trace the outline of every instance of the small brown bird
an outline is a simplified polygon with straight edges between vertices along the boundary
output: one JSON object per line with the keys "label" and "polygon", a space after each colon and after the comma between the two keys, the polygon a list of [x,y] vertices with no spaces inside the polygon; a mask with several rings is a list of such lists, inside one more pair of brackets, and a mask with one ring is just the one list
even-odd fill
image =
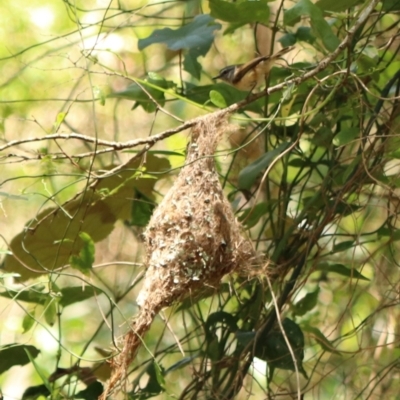
{"label": "small brown bird", "polygon": [[220,71],[219,75],[213,78],[213,80],[220,79],[230,84],[240,90],[250,92],[255,88],[263,83],[268,75],[272,67],[279,58],[293,49],[295,46],[291,46],[282,49],[276,53],[270,56],[260,56],[244,64],[231,65],[224,68]]}

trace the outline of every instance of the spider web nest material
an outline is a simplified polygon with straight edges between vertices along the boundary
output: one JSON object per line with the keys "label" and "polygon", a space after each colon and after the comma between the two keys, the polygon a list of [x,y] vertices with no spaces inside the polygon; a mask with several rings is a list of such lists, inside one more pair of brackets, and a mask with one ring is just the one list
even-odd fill
{"label": "spider web nest material", "polygon": [[225,197],[215,169],[213,157],[220,139],[227,126],[226,119],[208,118],[197,123],[192,130],[191,140],[188,146],[186,162],[174,184],[153,214],[145,233],[145,241],[147,253],[146,261],[147,269],[137,302],[140,307],[139,313],[125,337],[122,351],[113,362],[114,371],[110,380],[108,390],[112,389],[126,376],[128,368],[135,356],[144,335],[150,327],[153,320],[160,310],[188,296],[196,295],[204,289],[212,287],[217,288],[223,276],[238,269],[247,270],[257,257],[250,241],[244,237],[228,201]]}

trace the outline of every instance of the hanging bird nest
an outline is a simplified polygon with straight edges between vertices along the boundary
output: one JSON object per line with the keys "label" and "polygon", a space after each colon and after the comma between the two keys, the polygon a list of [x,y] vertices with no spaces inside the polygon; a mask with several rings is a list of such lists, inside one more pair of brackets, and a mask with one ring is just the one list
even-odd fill
{"label": "hanging bird nest", "polygon": [[128,368],[142,342],[142,337],[150,327],[153,319],[161,309],[188,296],[196,295],[203,290],[212,287],[217,288],[223,276],[238,269],[246,270],[255,259],[255,253],[251,242],[244,237],[232,211],[230,204],[224,195],[214,164],[214,154],[219,140],[227,125],[226,120],[219,120],[215,118],[207,118],[197,123],[192,130],[191,140],[188,146],[186,162],[174,184],[153,214],[145,233],[145,242],[147,251],[146,270],[142,288],[137,299],[140,311],[132,326],[132,330],[126,335],[122,352],[114,362],[115,369],[109,384],[109,389],[115,386],[126,374]]}

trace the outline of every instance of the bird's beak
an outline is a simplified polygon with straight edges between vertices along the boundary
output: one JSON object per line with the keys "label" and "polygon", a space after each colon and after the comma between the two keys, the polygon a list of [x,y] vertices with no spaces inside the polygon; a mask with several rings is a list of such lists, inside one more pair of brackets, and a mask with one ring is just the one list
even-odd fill
{"label": "bird's beak", "polygon": [[217,76],[212,78],[213,81],[214,79],[214,81],[220,78],[221,76],[221,74]]}

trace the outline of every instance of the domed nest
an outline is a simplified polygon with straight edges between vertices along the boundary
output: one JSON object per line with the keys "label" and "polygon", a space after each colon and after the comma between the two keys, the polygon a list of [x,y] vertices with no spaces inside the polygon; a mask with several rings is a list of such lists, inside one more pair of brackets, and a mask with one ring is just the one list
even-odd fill
{"label": "domed nest", "polygon": [[160,310],[188,296],[199,294],[204,289],[217,288],[223,276],[238,269],[245,270],[255,261],[255,252],[250,241],[242,235],[240,227],[235,218],[229,202],[225,197],[214,164],[214,152],[226,126],[226,119],[208,118],[200,121],[193,127],[185,164],[172,187],[154,212],[145,233],[146,255],[147,268],[142,288],[137,299],[140,310],[133,322],[130,331],[126,334],[122,351],[112,362],[113,372],[107,389],[100,399],[105,399],[112,389],[116,387],[127,374],[127,370],[143,340],[144,335],[150,327],[153,320]]}
{"label": "domed nest", "polygon": [[225,122],[208,121],[199,123],[193,128],[191,140],[188,146],[186,162],[174,184],[153,214],[145,233],[147,253],[147,269],[142,290],[139,295],[137,301],[140,306],[157,312],[161,308],[169,305],[173,302],[200,290],[204,287],[217,287],[223,276],[239,267],[245,267],[254,258],[254,250],[249,240],[243,236],[234,215],[230,204],[224,195],[214,164],[214,153],[221,135],[224,130]]}

